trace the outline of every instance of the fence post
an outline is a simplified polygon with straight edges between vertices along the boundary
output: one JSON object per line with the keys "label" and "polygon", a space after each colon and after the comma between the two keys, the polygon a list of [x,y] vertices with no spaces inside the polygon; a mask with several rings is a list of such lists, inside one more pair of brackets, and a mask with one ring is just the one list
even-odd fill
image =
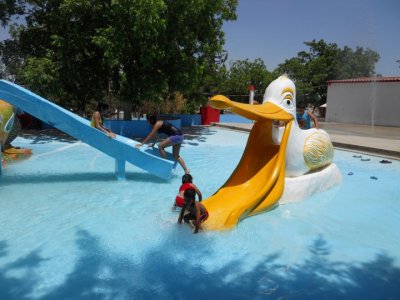
{"label": "fence post", "polygon": [[253,85],[250,85],[249,88],[250,93],[249,94],[249,104],[251,104],[251,106],[254,102],[254,91],[255,89]]}

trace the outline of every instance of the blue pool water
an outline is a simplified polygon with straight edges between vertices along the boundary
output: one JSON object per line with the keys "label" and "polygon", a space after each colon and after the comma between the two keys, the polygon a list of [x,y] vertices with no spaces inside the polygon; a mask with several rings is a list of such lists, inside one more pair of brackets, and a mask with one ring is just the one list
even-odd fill
{"label": "blue pool water", "polygon": [[[283,205],[270,212],[246,219],[234,230],[223,232],[203,232],[195,236],[186,225],[176,225],[178,214],[170,209],[180,184],[182,169],[177,169],[175,177],[168,183],[127,164],[127,181],[114,181],[114,160],[82,143],[56,139],[49,136],[32,138],[18,138],[13,144],[32,149],[34,154],[29,160],[7,166],[0,181],[0,299],[292,299],[400,299],[400,161],[395,161],[391,164],[379,164],[382,158],[365,155],[371,161],[363,161],[354,157],[355,153],[336,150],[334,159],[344,177],[341,185],[300,202]],[[190,134],[181,152],[193,174],[195,183],[206,198],[214,193],[232,173],[243,152],[248,134],[213,128],[206,128]]]}

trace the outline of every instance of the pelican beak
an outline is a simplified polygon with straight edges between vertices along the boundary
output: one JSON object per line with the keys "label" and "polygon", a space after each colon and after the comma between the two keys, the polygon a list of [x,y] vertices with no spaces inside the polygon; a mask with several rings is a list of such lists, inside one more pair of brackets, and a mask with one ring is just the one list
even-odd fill
{"label": "pelican beak", "polygon": [[278,120],[283,121],[286,123],[293,119],[293,116],[278,106],[271,102],[267,102],[263,104],[259,105],[254,105],[236,102],[231,100],[226,97],[222,95],[216,95],[209,100],[209,104],[214,108],[219,109],[226,109],[244,117],[255,121],[272,120]]}

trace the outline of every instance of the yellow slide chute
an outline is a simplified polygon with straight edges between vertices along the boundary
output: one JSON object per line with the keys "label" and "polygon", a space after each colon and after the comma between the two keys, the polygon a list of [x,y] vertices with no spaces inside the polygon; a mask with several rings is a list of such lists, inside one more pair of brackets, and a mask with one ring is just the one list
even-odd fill
{"label": "yellow slide chute", "polygon": [[[203,202],[209,213],[209,217],[204,224],[205,229],[216,230],[231,229],[243,218],[271,209],[278,201],[283,193],[285,176],[285,161],[286,149],[293,120],[292,116],[273,104],[251,105],[234,102],[223,96],[219,95],[211,98],[210,103],[213,107],[221,109],[228,109],[243,116],[256,121],[252,129],[243,155],[238,165],[226,183],[212,196]],[[272,120],[279,120],[285,122],[285,128],[280,145],[274,144],[272,137]]]}

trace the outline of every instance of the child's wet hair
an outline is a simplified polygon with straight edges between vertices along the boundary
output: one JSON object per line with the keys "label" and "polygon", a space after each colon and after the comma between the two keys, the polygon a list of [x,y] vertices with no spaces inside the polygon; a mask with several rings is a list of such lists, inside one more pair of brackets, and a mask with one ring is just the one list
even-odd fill
{"label": "child's wet hair", "polygon": [[96,106],[96,110],[100,112],[104,111],[105,110],[109,107],[108,104],[102,103],[103,102],[98,102]]}
{"label": "child's wet hair", "polygon": [[194,189],[186,189],[184,192],[184,199],[185,203],[189,203],[194,201],[195,199],[195,195],[196,193]]}
{"label": "child's wet hair", "polygon": [[192,183],[193,179],[193,178],[190,174],[186,174],[182,176],[182,184],[187,183]]}
{"label": "child's wet hair", "polygon": [[154,125],[157,121],[158,117],[157,119],[157,115],[151,114],[147,114],[146,117],[147,121],[151,124]]}

